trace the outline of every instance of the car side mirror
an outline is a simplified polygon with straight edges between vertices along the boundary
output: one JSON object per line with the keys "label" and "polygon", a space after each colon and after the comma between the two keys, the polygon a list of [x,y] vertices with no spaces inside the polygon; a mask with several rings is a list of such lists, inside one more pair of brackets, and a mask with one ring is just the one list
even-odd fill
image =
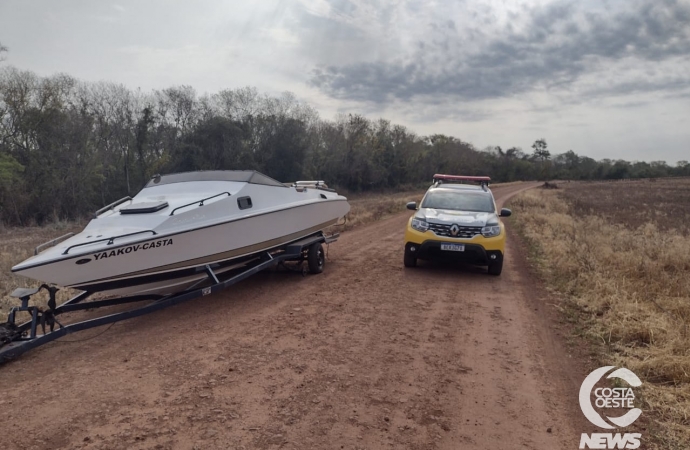
{"label": "car side mirror", "polygon": [[508,217],[512,215],[512,211],[511,210],[506,208],[502,208],[499,215],[501,217]]}
{"label": "car side mirror", "polygon": [[406,204],[407,209],[412,210],[417,210],[417,203],[415,202],[410,202]]}

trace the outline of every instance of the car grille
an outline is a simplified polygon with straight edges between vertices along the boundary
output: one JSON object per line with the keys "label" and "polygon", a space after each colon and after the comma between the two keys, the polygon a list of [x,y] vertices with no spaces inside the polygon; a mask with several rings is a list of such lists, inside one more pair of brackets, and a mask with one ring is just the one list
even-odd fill
{"label": "car grille", "polygon": [[453,236],[450,229],[452,225],[442,224],[429,223],[429,229],[439,236],[442,236],[454,238],[471,238],[476,235],[481,234],[482,227],[470,226],[462,226],[458,225],[459,230],[457,235]]}

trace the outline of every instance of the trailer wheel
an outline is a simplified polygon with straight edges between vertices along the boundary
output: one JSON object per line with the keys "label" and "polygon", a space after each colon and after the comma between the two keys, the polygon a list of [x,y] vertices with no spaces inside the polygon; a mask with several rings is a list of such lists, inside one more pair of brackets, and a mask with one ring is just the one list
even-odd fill
{"label": "trailer wheel", "polygon": [[323,272],[325,261],[323,246],[319,243],[315,243],[309,247],[308,251],[307,260],[310,274],[318,274]]}

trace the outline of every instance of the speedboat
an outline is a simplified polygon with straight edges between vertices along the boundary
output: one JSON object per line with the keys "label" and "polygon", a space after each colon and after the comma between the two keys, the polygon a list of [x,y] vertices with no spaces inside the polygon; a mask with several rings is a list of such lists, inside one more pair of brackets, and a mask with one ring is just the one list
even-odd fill
{"label": "speedboat", "polygon": [[322,181],[306,181],[284,184],[256,171],[198,171],[154,176],[136,196],[124,198],[98,211],[82,232],[72,236],[67,235],[37,247],[34,256],[13,267],[13,273],[43,282],[93,293],[97,292],[112,295],[177,292],[207,276],[203,269],[212,267],[216,274],[238,267],[266,252],[321,232],[347,214],[350,208],[347,199],[326,186]]}

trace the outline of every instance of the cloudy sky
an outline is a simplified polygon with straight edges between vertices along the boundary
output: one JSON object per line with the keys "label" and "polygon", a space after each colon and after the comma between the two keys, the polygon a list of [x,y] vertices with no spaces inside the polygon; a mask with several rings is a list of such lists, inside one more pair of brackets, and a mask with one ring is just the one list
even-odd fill
{"label": "cloudy sky", "polygon": [[690,0],[388,0],[136,1],[0,0],[0,43],[10,48],[4,63],[46,75],[64,72],[88,81],[110,80],[146,90],[188,84],[201,93],[252,85],[271,95],[288,90],[317,108],[325,119],[341,112],[360,112],[372,118],[384,117],[406,125],[420,134],[442,133],[454,135],[481,148],[491,145],[530,147],[534,140],[545,137],[553,154],[571,150],[596,158],[676,161],[690,158]]}

